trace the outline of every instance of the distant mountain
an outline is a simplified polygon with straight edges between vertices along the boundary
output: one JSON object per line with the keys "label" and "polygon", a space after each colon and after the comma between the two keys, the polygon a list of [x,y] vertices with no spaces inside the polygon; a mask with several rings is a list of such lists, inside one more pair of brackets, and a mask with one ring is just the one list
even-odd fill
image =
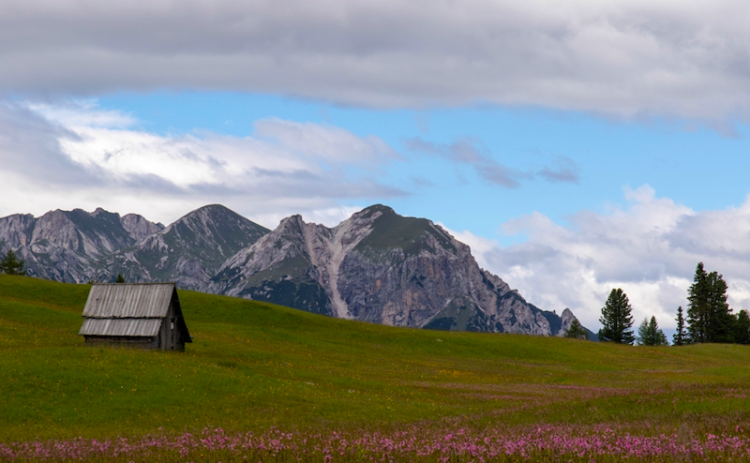
{"label": "distant mountain", "polygon": [[272,232],[220,205],[209,205],[191,212],[166,227],[134,214],[122,216],[99,209],[91,213],[80,210],[50,212],[39,218],[19,214],[0,218],[0,253],[12,249],[25,260],[29,275],[63,282],[113,281],[119,272],[129,281],[175,281],[182,288],[267,301],[325,315],[391,325],[432,329],[562,335],[575,317],[567,308],[561,315],[533,306],[498,277],[478,266],[468,247],[429,220],[397,215],[391,208],[381,205],[369,206],[333,228],[306,222],[298,215],[287,217]]}
{"label": "distant mountain", "polygon": [[528,303],[497,276],[479,268],[468,247],[429,220],[400,216],[389,207],[377,205],[365,209],[333,228],[305,222],[297,215],[284,219],[277,228],[228,260],[209,284],[207,291],[272,302],[326,315],[392,325],[448,330],[463,330],[557,335],[569,327],[572,317],[564,321],[555,313],[542,310]]}
{"label": "distant mountain", "polygon": [[209,205],[191,212],[165,228],[162,224],[151,222],[139,215],[129,214],[122,217],[99,208],[91,213],[78,209],[71,211],[52,211],[39,218],[28,215],[13,215],[0,219],[0,251],[14,250],[25,260],[29,275],[59,281],[79,283],[93,280],[102,282],[113,281],[119,272],[129,281],[176,281],[181,288],[203,290],[210,279],[227,259],[268,232],[265,228],[220,205]]}
{"label": "distant mountain", "polygon": [[167,227],[142,239],[133,246],[116,252],[106,257],[99,264],[100,269],[96,277],[106,280],[113,274],[122,273],[127,281],[139,282],[144,281],[176,281],[181,288],[197,290],[203,290],[210,279],[226,260],[242,249],[254,243],[269,230],[247,219],[220,205],[209,205],[191,212],[176,221]]}
{"label": "distant mountain", "polygon": [[91,213],[78,209],[71,211],[54,210],[38,218],[28,215],[19,214],[0,218],[0,250],[14,249],[26,262],[26,267],[30,275],[53,280],[69,282],[82,282],[90,280],[97,270],[98,260],[118,250],[135,244],[140,237],[156,232],[164,228],[162,224],[155,224],[138,215],[130,214],[123,217],[99,208]]}

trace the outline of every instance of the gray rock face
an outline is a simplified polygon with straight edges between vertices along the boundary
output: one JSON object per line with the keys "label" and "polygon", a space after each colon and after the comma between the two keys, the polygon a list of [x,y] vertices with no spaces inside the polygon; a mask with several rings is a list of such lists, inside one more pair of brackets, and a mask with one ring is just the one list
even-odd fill
{"label": "gray rock face", "polygon": [[17,249],[29,245],[35,222],[33,215],[27,214],[14,214],[0,219],[0,245],[4,248]]}
{"label": "gray rock face", "polygon": [[368,234],[372,223],[381,214],[367,215],[356,214],[333,229],[321,225],[305,223],[299,215],[292,216],[283,220],[275,230],[260,239],[253,245],[240,251],[223,265],[207,289],[211,292],[269,301],[313,312],[344,318],[353,318],[339,288],[339,269],[348,253],[355,246]]}
{"label": "gray rock face", "polygon": [[5,252],[9,249],[15,250],[25,261],[29,275],[65,282],[85,282],[94,277],[99,266],[98,260],[118,250],[136,243],[138,234],[143,230],[158,227],[142,217],[133,215],[125,222],[116,214],[99,209],[91,213],[78,209],[71,211],[51,211],[36,219],[31,215],[16,215],[0,218],[0,251]]}
{"label": "gray rock face", "polygon": [[568,330],[573,322],[576,318],[573,313],[569,308],[565,308],[561,316],[561,320],[562,326],[561,330],[564,332]]}
{"label": "gray rock face", "polygon": [[146,237],[156,233],[166,228],[160,223],[152,223],[141,216],[136,214],[127,214],[120,219],[123,226],[137,242]]}
{"label": "gray rock face", "polygon": [[390,208],[377,204],[360,212],[333,228],[304,222],[299,215],[287,218],[273,231],[226,261],[206,289],[211,292],[268,301],[327,315],[390,325],[438,329],[559,335],[564,324],[558,316],[529,304],[497,276],[479,268],[468,247],[429,220],[399,216]]}
{"label": "gray rock face", "polygon": [[[135,245],[113,253],[105,258],[100,265],[101,269],[97,275],[102,280],[113,274],[122,273],[127,281],[141,282],[158,281],[175,281],[181,289],[203,290],[210,279],[227,259],[243,248],[253,243],[269,232],[265,228],[247,219],[220,205],[209,205],[189,213],[170,225],[142,238]],[[150,223],[143,224],[144,218],[129,219],[129,225],[143,233],[158,226]]]}

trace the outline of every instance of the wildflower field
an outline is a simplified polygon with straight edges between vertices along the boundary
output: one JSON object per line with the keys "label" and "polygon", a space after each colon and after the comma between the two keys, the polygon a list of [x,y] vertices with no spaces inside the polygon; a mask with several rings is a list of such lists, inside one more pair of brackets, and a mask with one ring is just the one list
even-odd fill
{"label": "wildflower field", "polygon": [[77,334],[89,286],[60,284],[29,278],[0,275],[0,461],[404,461],[750,461],[750,348],[732,345],[701,345],[681,347],[631,347],[555,338],[402,329],[327,318],[267,304],[190,292],[180,292],[185,319],[195,339],[184,354],[87,347]]}

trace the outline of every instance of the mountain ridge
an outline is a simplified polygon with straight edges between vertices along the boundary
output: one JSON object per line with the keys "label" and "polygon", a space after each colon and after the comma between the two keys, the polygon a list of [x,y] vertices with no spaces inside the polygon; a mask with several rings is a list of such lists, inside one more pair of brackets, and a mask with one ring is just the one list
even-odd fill
{"label": "mountain ridge", "polygon": [[[181,287],[188,289],[201,290],[207,281],[226,259],[268,232],[265,228],[247,219],[220,205],[207,205],[188,213],[163,229],[144,237],[132,246],[118,251],[107,257],[101,266],[105,269],[118,268],[128,281],[136,281],[170,280],[179,283]],[[99,279],[106,278],[106,269],[96,274]]]}
{"label": "mountain ridge", "polygon": [[400,216],[387,206],[375,205],[356,213],[333,228],[306,222],[298,215],[283,219],[278,227],[249,247],[237,253],[222,266],[206,288],[208,292],[231,295],[281,304],[316,313],[389,325],[429,328],[556,335],[567,329],[572,319],[564,322],[555,313],[542,310],[530,304],[498,277],[478,266],[468,246],[458,241],[444,229],[427,219]]}
{"label": "mountain ridge", "polygon": [[119,272],[129,281],[176,281],[182,288],[272,302],[319,314],[388,325],[438,329],[561,335],[575,317],[567,308],[561,316],[530,304],[499,277],[478,266],[468,246],[428,219],[401,216],[388,206],[377,204],[361,210],[334,227],[305,222],[300,214],[286,217],[271,231],[216,203],[193,210],[166,227],[133,213],[122,216],[98,208],[90,213],[80,209],[51,211],[38,218],[23,213],[0,218],[0,250],[13,249],[26,260],[30,275],[65,282],[112,281]]}

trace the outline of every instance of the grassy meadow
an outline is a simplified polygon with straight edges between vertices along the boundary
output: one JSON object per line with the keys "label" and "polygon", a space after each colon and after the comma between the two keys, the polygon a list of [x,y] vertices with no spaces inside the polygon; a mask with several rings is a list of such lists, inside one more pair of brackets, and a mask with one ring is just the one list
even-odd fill
{"label": "grassy meadow", "polygon": [[[85,346],[78,332],[89,286],[62,284],[24,277],[0,275],[0,444],[126,437],[199,435],[209,429],[223,436],[270,436],[276,433],[317,435],[322,443],[328,435],[404,435],[410,432],[451,434],[458,430],[481,441],[489,434],[538,433],[590,435],[603,429],[618,436],[630,434],[644,437],[665,435],[704,442],[707,436],[727,434],[744,439],[750,436],[750,348],[737,345],[699,345],[680,347],[634,347],[547,337],[433,331],[398,328],[328,318],[270,304],[185,291],[179,294],[185,318],[194,340],[183,353],[150,352]],[[330,454],[317,447],[311,461],[329,461]],[[0,461],[15,458],[0,451]]]}

